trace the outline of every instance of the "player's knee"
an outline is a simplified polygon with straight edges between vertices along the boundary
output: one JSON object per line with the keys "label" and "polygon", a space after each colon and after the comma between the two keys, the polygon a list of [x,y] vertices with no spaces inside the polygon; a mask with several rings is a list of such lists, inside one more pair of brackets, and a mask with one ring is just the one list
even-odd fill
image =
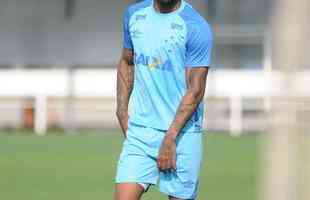
{"label": "player's knee", "polygon": [[141,186],[137,184],[127,183],[121,183],[123,184],[118,184],[116,185],[115,196],[115,200],[138,200],[140,199],[142,195],[144,190]]}

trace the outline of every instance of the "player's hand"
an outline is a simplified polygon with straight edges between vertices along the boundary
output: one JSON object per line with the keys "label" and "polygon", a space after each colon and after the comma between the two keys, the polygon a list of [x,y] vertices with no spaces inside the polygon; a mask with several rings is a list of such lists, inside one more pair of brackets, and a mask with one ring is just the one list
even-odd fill
{"label": "player's hand", "polygon": [[157,161],[157,165],[159,169],[159,170],[163,171],[172,170],[176,170],[176,146],[175,139],[167,134],[162,143],[159,153]]}

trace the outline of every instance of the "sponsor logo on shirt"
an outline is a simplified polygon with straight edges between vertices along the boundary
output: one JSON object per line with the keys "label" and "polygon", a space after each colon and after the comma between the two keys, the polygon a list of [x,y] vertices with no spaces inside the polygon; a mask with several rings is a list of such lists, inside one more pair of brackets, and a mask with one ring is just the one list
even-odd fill
{"label": "sponsor logo on shirt", "polygon": [[155,70],[155,69],[171,71],[172,69],[172,64],[170,60],[168,59],[164,61],[162,59],[155,57],[151,56],[147,56],[142,53],[143,54],[136,54],[135,52],[135,58],[134,60],[136,65],[141,65],[146,66],[151,70]]}

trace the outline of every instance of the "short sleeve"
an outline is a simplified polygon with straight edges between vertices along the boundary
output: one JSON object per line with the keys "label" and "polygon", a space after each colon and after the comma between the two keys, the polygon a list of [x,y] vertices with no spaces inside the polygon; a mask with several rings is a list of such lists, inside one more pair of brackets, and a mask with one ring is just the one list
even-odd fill
{"label": "short sleeve", "polygon": [[185,67],[209,67],[211,64],[212,51],[213,43],[213,38],[212,34],[211,29],[207,23],[203,23],[201,24],[196,24],[189,27],[189,29],[186,47],[186,54]]}
{"label": "short sleeve", "polygon": [[124,15],[123,20],[123,47],[127,49],[133,49],[132,41],[130,35],[129,25],[129,21],[130,17],[129,10],[127,9]]}

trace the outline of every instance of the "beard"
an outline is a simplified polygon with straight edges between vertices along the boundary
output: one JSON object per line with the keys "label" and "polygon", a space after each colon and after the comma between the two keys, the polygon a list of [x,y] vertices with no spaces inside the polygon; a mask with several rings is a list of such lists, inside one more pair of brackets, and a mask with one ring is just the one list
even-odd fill
{"label": "beard", "polygon": [[167,10],[175,8],[175,7],[178,3],[180,0],[156,0],[159,5],[162,9],[167,9]]}

